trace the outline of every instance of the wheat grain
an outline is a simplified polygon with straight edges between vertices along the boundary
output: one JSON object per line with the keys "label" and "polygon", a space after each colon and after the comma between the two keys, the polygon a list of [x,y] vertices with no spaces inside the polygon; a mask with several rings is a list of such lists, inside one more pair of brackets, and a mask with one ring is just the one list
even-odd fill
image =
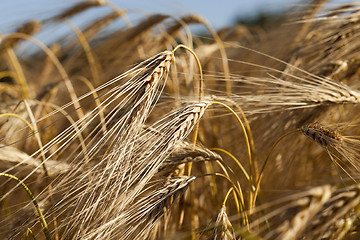
{"label": "wheat grain", "polygon": [[360,169],[360,165],[357,159],[360,154],[358,148],[360,141],[355,137],[347,137],[342,135],[338,132],[329,128],[325,127],[318,123],[312,123],[314,124],[309,124],[301,128],[301,130],[304,134],[324,148],[326,150],[334,164],[342,170],[351,178],[355,181],[354,177],[357,178],[356,176]]}
{"label": "wheat grain", "polygon": [[211,232],[210,236],[206,237],[205,237],[203,232],[203,236],[200,236],[200,239],[222,240],[233,240],[237,239],[235,235],[235,232],[231,223],[227,215],[225,206],[222,206],[215,218],[214,218],[206,229],[206,231],[211,231]]}
{"label": "wheat grain", "polygon": [[223,159],[221,157],[221,156],[210,150],[204,147],[199,148],[198,146],[195,150],[193,144],[187,143],[185,142],[179,146],[166,160],[163,164],[163,166],[159,169],[160,171],[165,170],[169,171],[168,167],[169,168],[172,169],[177,166],[184,163],[193,162],[215,161]]}
{"label": "wheat grain", "polygon": [[322,146],[323,147],[331,147],[335,148],[340,145],[343,140],[343,139],[339,133],[334,130],[326,128],[320,124],[318,123],[313,123],[303,127],[301,130],[304,134],[305,135]]}

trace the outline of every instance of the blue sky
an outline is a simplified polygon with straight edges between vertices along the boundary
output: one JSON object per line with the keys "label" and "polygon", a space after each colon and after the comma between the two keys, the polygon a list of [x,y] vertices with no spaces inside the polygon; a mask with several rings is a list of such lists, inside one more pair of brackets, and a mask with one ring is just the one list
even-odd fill
{"label": "blue sky", "polygon": [[[139,10],[155,13],[163,13],[172,14],[176,16],[180,16],[191,13],[198,13],[204,17],[216,28],[221,28],[231,23],[236,17],[241,15],[248,16],[253,14],[260,10],[265,10],[270,9],[275,10],[284,8],[299,1],[300,0],[130,0],[126,1],[122,0],[112,0],[118,7],[128,9],[132,12]],[[73,3],[78,1],[66,0],[0,0],[0,6],[2,10],[2,17],[0,20],[0,31],[4,33],[8,32],[16,24],[21,24],[24,20],[33,18],[40,19],[48,17],[71,5]]]}
{"label": "blue sky", "polygon": [[[241,15],[248,16],[262,10],[280,10],[300,2],[300,0],[112,0],[118,7],[128,9],[132,11],[139,10],[146,10],[153,13],[162,13],[173,14],[177,16],[192,13],[198,13],[204,17],[216,28],[223,27],[233,21],[236,17]],[[2,10],[2,17],[0,20],[0,31],[3,32],[11,25],[15,23],[21,23],[24,19],[28,19],[34,17],[41,18],[50,16],[78,1],[72,0],[0,0],[0,6]],[[336,0],[336,2],[350,2],[352,1]]]}
{"label": "blue sky", "polygon": [[[179,17],[187,14],[194,13],[199,14],[208,20],[213,27],[219,29],[233,23],[236,18],[240,16],[249,16],[254,15],[260,11],[279,11],[297,4],[301,4],[304,0],[212,0],[110,0],[121,8],[129,10],[129,16],[137,18],[145,13],[162,13],[171,14]],[[0,22],[0,33],[10,33],[18,25],[29,19],[45,19],[54,15],[64,9],[79,1],[71,0],[0,0],[1,15]],[[81,26],[81,22],[85,23],[90,19],[94,19],[95,15],[102,15],[111,10],[107,7],[99,8],[82,15],[77,19],[71,19],[75,24]],[[332,0],[337,3],[344,2],[352,2],[348,0]],[[53,29],[54,33],[58,30]]]}

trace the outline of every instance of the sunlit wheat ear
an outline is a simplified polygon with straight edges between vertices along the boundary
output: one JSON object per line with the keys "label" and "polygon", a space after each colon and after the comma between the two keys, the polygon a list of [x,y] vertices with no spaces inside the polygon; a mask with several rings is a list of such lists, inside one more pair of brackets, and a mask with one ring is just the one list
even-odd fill
{"label": "sunlit wheat ear", "polygon": [[162,165],[159,170],[160,171],[170,172],[175,169],[178,165],[185,163],[191,162],[195,163],[196,162],[200,162],[211,161],[222,160],[221,156],[210,150],[205,147],[198,147],[194,148],[194,144],[185,142],[176,148],[176,149],[166,160]]}
{"label": "sunlit wheat ear", "polygon": [[[173,61],[173,52],[167,51],[146,60],[124,74],[98,87],[95,91],[101,91],[110,85],[112,88],[101,95],[102,105],[97,106],[80,119],[59,134],[41,149],[47,156],[46,161],[50,161],[57,153],[64,153],[68,162],[72,162],[69,172],[61,177],[54,186],[53,190],[64,197],[57,204],[56,212],[48,212],[53,216],[61,212],[73,212],[73,219],[59,226],[60,229],[69,228],[69,234],[65,230],[65,236],[73,234],[72,229],[76,226],[74,222],[88,224],[92,216],[88,212],[96,211],[100,214],[104,208],[102,204],[98,209],[98,203],[103,200],[105,204],[112,204],[111,200],[115,201],[119,191],[125,191],[120,184],[112,188],[114,180],[124,181],[132,167],[129,160],[132,159],[131,149],[136,138],[149,114],[151,107],[155,104],[163,88],[158,85],[162,81],[166,81],[171,61]],[[85,130],[87,126],[98,117],[100,107],[102,111],[106,108],[114,107],[107,119],[105,124],[107,128],[105,132],[101,131],[88,135],[84,142],[88,147],[81,151],[65,151],[74,146],[75,137]],[[40,150],[6,170],[15,169],[25,162],[32,160],[31,156],[36,160],[41,157]],[[41,166],[40,165],[32,170],[24,179],[31,177]],[[106,153],[100,161],[94,159],[99,157],[98,153],[101,149]],[[69,104],[48,115],[48,117],[66,108]],[[88,93],[79,98],[83,99],[92,93]],[[44,197],[49,198],[48,194],[44,192]],[[80,216],[79,211],[85,214]],[[117,114],[123,110],[123,114]],[[84,215],[90,218],[83,218]],[[123,159],[126,154],[127,159]],[[94,161],[89,165],[89,161]],[[126,182],[127,187],[130,182]],[[79,192],[83,193],[75,196]],[[75,129],[74,125],[79,127]]]}
{"label": "sunlit wheat ear", "polygon": [[338,131],[328,128],[318,123],[313,123],[305,126],[301,128],[301,131],[308,137],[317,143],[325,149],[329,155],[335,166],[340,168],[343,171],[351,178],[356,181],[358,177],[357,177],[360,171],[360,164],[359,160],[360,152],[360,140],[355,137],[349,137],[341,135]]}
{"label": "sunlit wheat ear", "polygon": [[[327,185],[325,186],[314,187],[308,190],[296,194],[290,195],[282,199],[275,200],[274,202],[267,203],[257,208],[265,210],[269,208],[274,209],[267,213],[255,220],[254,219],[250,225],[250,230],[262,237],[262,239],[267,240],[274,239],[291,240],[300,239],[298,238],[311,220],[322,208],[325,203],[330,199],[332,191],[331,186]],[[245,234],[240,232],[240,236]]]}
{"label": "sunlit wheat ear", "polygon": [[359,217],[360,197],[360,185],[357,184],[355,185],[339,189],[333,192],[331,197],[322,208],[314,217],[309,223],[307,227],[302,235],[302,239],[343,239],[347,232],[351,231],[351,229],[356,230],[352,226],[355,220]]}
{"label": "sunlit wheat ear", "polygon": [[139,136],[139,139],[147,139],[145,142],[141,140],[134,148],[133,151],[137,159],[133,164],[133,176],[128,176],[133,180],[129,181],[133,184],[136,183],[141,183],[140,187],[148,181],[161,169],[165,167],[164,163],[172,152],[176,151],[193,129],[204,113],[210,103],[204,101],[183,107],[171,113],[152,125],[152,128],[156,130],[156,132],[145,132]]}
{"label": "sunlit wheat ear", "polygon": [[114,209],[118,214],[114,220],[106,222],[93,231],[90,231],[88,236],[83,236],[84,239],[91,239],[95,236],[100,236],[106,238],[109,236],[122,239],[147,239],[152,235],[157,234],[153,231],[160,219],[171,207],[178,198],[186,191],[188,187],[197,177],[192,176],[183,176],[175,178],[169,179],[167,181],[149,182],[149,186],[143,189],[143,194],[139,195],[138,199],[133,203],[129,203],[126,209],[122,211],[118,211]]}
{"label": "sunlit wheat ear", "polygon": [[[173,53],[169,51],[165,51],[144,61],[125,73],[109,81],[96,89],[96,91],[100,91],[108,87],[112,89],[100,95],[101,104],[92,109],[84,118],[77,121],[76,124],[85,126],[80,130],[83,131],[99,117],[99,112],[103,111],[108,108],[112,110],[105,116],[105,122],[100,123],[90,135],[85,139],[90,150],[83,154],[88,154],[90,158],[107,145],[109,153],[116,142],[122,142],[122,139],[135,133],[132,131],[139,131],[142,127],[142,125],[147,118],[151,107],[156,103],[158,96],[161,92],[162,88],[158,87],[160,82],[165,82],[170,68],[171,61],[173,61]],[[53,140],[54,143],[60,142],[67,138],[73,138],[74,134],[70,126]],[[85,98],[92,93],[88,93],[80,98]],[[102,129],[105,125],[106,129]],[[125,82],[121,83],[122,79]]]}
{"label": "sunlit wheat ear", "polygon": [[241,76],[232,78],[233,82],[238,82],[242,89],[249,89],[249,91],[242,95],[233,93],[232,99],[246,109],[249,113],[257,113],[270,112],[284,110],[302,109],[325,105],[350,104],[360,104],[360,92],[356,89],[341,83],[336,82],[330,79],[312,75],[304,71],[307,76],[307,78],[300,77],[295,75],[288,76],[291,80],[286,80],[275,77],[262,77],[264,78]]}
{"label": "sunlit wheat ear", "polygon": [[230,221],[226,212],[226,207],[222,206],[215,218],[213,219],[206,229],[206,231],[211,232],[209,236],[205,237],[205,232],[200,238],[200,239],[219,240],[233,240],[237,239],[232,225]]}
{"label": "sunlit wheat ear", "polygon": [[[106,167],[102,168],[99,164],[99,170],[92,172],[99,177],[93,177],[94,180],[87,184],[87,188],[83,194],[86,202],[85,206],[80,208],[80,212],[72,214],[71,223],[74,219],[81,222],[79,225],[84,230],[75,235],[84,238],[89,238],[100,235],[106,238],[110,236],[126,239],[136,236],[132,229],[139,229],[131,223],[140,221],[135,213],[143,214],[143,210],[148,206],[140,206],[136,204],[136,200],[149,190],[147,185],[159,171],[159,169],[167,158],[177,147],[187,137],[201,117],[210,103],[208,102],[199,102],[179,109],[171,113],[152,125],[151,127],[155,131],[143,131],[136,137],[129,139],[120,146],[131,146],[127,151],[115,158],[109,159],[116,155],[107,157]],[[145,231],[150,231],[152,226],[151,223],[144,223],[147,227],[141,230],[141,235]],[[124,151],[121,147],[117,152]],[[145,214],[151,214],[149,209]],[[72,228],[70,223],[69,232]],[[82,203],[77,200],[78,204]]]}
{"label": "sunlit wheat ear", "polygon": [[[184,141],[193,129],[200,119],[209,105],[210,105],[210,102],[202,101],[204,102],[195,103],[176,110],[152,125],[152,129],[156,131],[144,131],[139,137],[139,141],[133,150],[137,155],[138,160],[134,163],[140,174],[139,176],[135,175],[133,176],[137,178],[143,175],[144,170],[147,175],[151,177],[159,171],[173,166],[175,164],[169,162],[168,158],[172,158],[176,154],[170,155],[184,146]],[[207,153],[206,155],[211,155],[213,154]],[[166,162],[170,163],[168,166]]]}
{"label": "sunlit wheat ear", "polygon": [[[113,193],[116,196],[119,190],[125,191],[120,188],[115,192],[106,190],[112,187],[113,181],[124,181],[132,164],[129,160],[133,157],[132,149],[139,133],[142,129],[145,121],[148,117],[151,107],[155,104],[162,89],[159,85],[160,81],[166,81],[167,76],[173,56],[173,52],[167,51],[155,56],[140,64],[125,75],[130,75],[130,79],[119,86],[115,86],[112,90],[102,95],[105,99],[101,102],[103,107],[112,106],[109,104],[116,104],[111,111],[106,117],[105,125],[107,128],[106,132],[98,131],[88,144],[88,155],[91,160],[101,149],[104,153],[100,162],[84,176],[80,177],[76,168],[59,183],[69,184],[69,181],[74,182],[67,191],[70,193],[70,189],[84,189],[83,191],[90,194],[91,196],[85,194],[73,200],[78,202],[87,201],[84,207],[89,211],[94,211],[91,206],[99,200],[95,197],[101,198],[103,194],[110,198]],[[81,180],[78,184],[77,182],[79,178],[85,178],[89,174],[99,175],[84,186]],[[83,120],[87,124],[97,116],[98,112],[94,110]],[[86,165],[88,161],[82,161],[77,165]],[[116,83],[119,79],[113,79],[112,84]],[[81,158],[81,154],[73,157]],[[83,221],[88,221],[85,217]]]}
{"label": "sunlit wheat ear", "polygon": [[[148,116],[152,104],[156,103],[158,97],[157,94],[161,94],[162,89],[158,89],[158,86],[161,80],[166,81],[170,67],[171,62],[174,60],[174,56],[172,52],[166,51],[154,57],[152,62],[143,68],[141,74],[135,73],[137,74],[136,78],[131,79],[128,84],[129,85],[128,90],[131,94],[127,100],[126,104],[122,110],[125,110],[124,115],[129,114],[130,116],[127,121],[132,125],[141,124],[141,126]],[[110,115],[110,121],[106,124],[110,127],[120,123],[118,121],[120,119]],[[115,111],[114,110],[111,113],[113,116]]]}
{"label": "sunlit wheat ear", "polygon": [[130,220],[127,224],[127,229],[123,236],[130,236],[123,239],[130,239],[131,235],[135,236],[140,239],[146,239],[151,233],[153,229],[156,225],[159,219],[168,211],[174,203],[180,196],[184,194],[188,187],[197,177],[191,176],[181,176],[179,177],[170,179],[165,182],[159,184],[153,183],[157,187],[149,193],[146,193],[146,196],[140,199],[131,209],[137,210],[133,213],[129,212],[127,213],[132,215]]}
{"label": "sunlit wheat ear", "polygon": [[[200,119],[210,104],[210,102],[205,101],[196,103],[181,108],[166,116],[154,124],[152,128],[156,130],[156,132],[146,132],[138,138],[148,140],[140,142],[138,149],[133,149],[140,154],[139,155],[140,159],[144,159],[144,161],[137,161],[137,164],[146,164],[140,170],[148,169],[148,167],[155,168],[157,171],[164,168],[168,157],[172,158],[170,154],[177,150],[184,145],[183,141],[188,136]],[[153,157],[154,151],[160,151],[159,156]],[[150,138],[153,141],[149,141]]]}

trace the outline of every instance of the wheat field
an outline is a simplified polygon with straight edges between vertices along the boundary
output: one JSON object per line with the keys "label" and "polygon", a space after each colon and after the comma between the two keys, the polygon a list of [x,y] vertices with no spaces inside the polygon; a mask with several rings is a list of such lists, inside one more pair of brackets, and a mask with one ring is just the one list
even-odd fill
{"label": "wheat field", "polygon": [[[48,18],[25,22],[12,33],[0,35],[0,239],[210,239],[267,240],[360,239],[360,106],[360,3],[328,4],[326,0],[313,0],[296,6],[257,25],[239,24],[216,30],[200,15],[185,15],[180,18],[162,14],[142,15],[139,22],[132,22],[128,16],[131,12],[106,0],[91,0],[74,4]],[[46,44],[37,39],[37,35],[66,25],[72,32]],[[72,22],[73,18],[99,8],[107,8],[110,13],[89,20],[86,26],[79,27]],[[199,34],[189,28],[199,24],[206,32]],[[34,50],[24,55],[20,49],[30,45]],[[113,22],[123,23],[114,29]]]}

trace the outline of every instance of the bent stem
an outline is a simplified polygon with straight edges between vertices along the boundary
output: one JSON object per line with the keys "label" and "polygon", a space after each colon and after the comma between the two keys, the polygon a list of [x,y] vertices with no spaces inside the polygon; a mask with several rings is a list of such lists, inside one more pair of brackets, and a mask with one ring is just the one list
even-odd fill
{"label": "bent stem", "polygon": [[[49,178],[50,180],[50,176],[46,167],[45,161],[46,163],[46,158],[44,150],[43,145],[39,132],[34,115],[26,99],[23,100],[23,101],[29,116],[33,124],[33,125],[35,132],[35,137],[38,143],[42,159],[41,162],[42,168],[43,166],[44,173],[48,180]],[[57,226],[57,221],[54,215],[53,220],[53,221],[55,232],[55,238],[56,240],[58,239]],[[52,186],[50,182],[47,188],[48,188],[49,192],[51,192],[52,188]],[[53,203],[54,201],[53,197],[54,196],[50,195],[50,202]]]}
{"label": "bent stem", "polygon": [[30,123],[24,118],[19,115],[12,113],[3,113],[5,114],[0,114],[0,118],[3,117],[14,117],[19,119],[27,125],[32,132],[34,132],[34,130]]}
{"label": "bent stem", "polygon": [[[247,148],[248,158],[249,168],[251,174],[252,171],[252,167],[251,169],[252,164],[251,157],[251,151],[250,142],[245,127],[240,118],[234,110],[226,104],[221,102],[215,101],[213,101],[212,104],[218,104],[228,109],[235,117],[239,123],[242,129],[244,136]],[[253,204],[253,198],[252,191],[253,187],[252,180],[252,176],[250,175],[248,180],[249,184],[249,204],[250,214],[253,207],[252,202]]]}
{"label": "bent stem", "polygon": [[244,204],[243,197],[241,189],[238,189],[238,188],[231,179],[227,176],[223,174],[219,173],[206,173],[208,174],[204,174],[196,176],[196,178],[204,177],[209,176],[217,176],[221,177],[225,179],[231,184],[233,189],[242,201],[240,201],[240,209],[243,211],[241,211],[244,218],[244,223],[249,229],[249,222],[247,214],[245,210],[245,206]]}
{"label": "bent stem", "polygon": [[[7,53],[9,58],[9,62],[11,66],[14,70],[16,74],[17,77],[15,79],[18,83],[21,89],[23,98],[26,99],[30,98],[29,88],[28,87],[25,75],[22,68],[18,58],[17,57],[14,50],[10,47],[9,46],[5,46],[6,53]],[[0,40],[4,39],[1,36],[0,35]]]}
{"label": "bent stem", "polygon": [[[179,48],[183,48],[191,53],[195,59],[198,66],[200,75],[199,86],[199,102],[201,102],[203,97],[203,80],[202,69],[199,58],[197,56],[195,52],[188,47],[182,44],[179,44],[172,50],[172,54],[173,58],[174,58],[174,54]],[[195,149],[199,127],[200,122],[200,118],[194,127],[193,144],[193,149]],[[189,176],[191,175],[192,167],[192,162],[190,162],[186,164],[187,170],[187,175]],[[191,202],[193,202],[193,189],[190,185],[189,188],[189,197]],[[194,219],[192,215],[193,211],[191,211],[191,214],[190,219]],[[193,240],[194,236],[192,236]],[[193,226],[193,224],[190,225]],[[175,61],[174,59],[172,60]]]}
{"label": "bent stem", "polygon": [[46,177],[50,177],[47,169],[45,164],[46,158],[41,138],[39,132],[36,122],[35,118],[31,109],[26,99],[24,99],[23,102],[27,111],[29,117],[32,122],[34,131],[33,130],[35,138],[38,144],[42,159],[41,162],[42,168],[43,166],[44,173]]}
{"label": "bent stem", "polygon": [[252,162],[254,167],[252,170],[254,171],[249,173],[255,179],[257,178],[258,170],[258,166],[255,154],[255,148],[254,139],[252,135],[252,133],[249,122],[244,112],[240,106],[233,100],[229,98],[223,98],[215,96],[214,95],[214,100],[217,100],[226,101],[230,103],[239,111],[240,115],[244,121],[245,129],[246,127],[247,132],[250,142],[251,149],[252,155]]}
{"label": "bent stem", "polygon": [[190,52],[194,57],[198,66],[200,75],[199,88],[199,101],[202,101],[203,95],[203,78],[202,69],[200,61],[195,52],[188,47],[182,44],[178,44],[172,51],[173,55],[174,53],[174,52],[180,48],[183,48]]}
{"label": "bent stem", "polygon": [[78,80],[85,84],[89,89],[93,96],[94,101],[97,106],[96,109],[98,109],[99,116],[102,129],[102,130],[105,135],[106,131],[105,120],[104,111],[103,107],[99,99],[100,98],[96,91],[96,90],[93,84],[86,78],[82,76],[75,76],[74,75],[73,80]]}
{"label": "bent stem", "polygon": [[[210,148],[211,151],[218,151],[224,153],[229,156],[229,157],[233,159],[233,160],[238,166],[246,178],[248,182],[249,180],[250,182],[250,178],[248,174],[245,169],[237,158],[229,152],[223,149],[219,148]],[[254,192],[255,191],[255,187],[253,184],[251,188]]]}
{"label": "bent stem", "polygon": [[203,18],[203,23],[209,31],[210,33],[213,37],[215,41],[218,46],[221,57],[223,68],[224,76],[226,83],[226,90],[227,96],[230,96],[231,94],[231,90],[232,84],[230,76],[230,71],[228,59],[224,43],[214,28],[204,19]]}
{"label": "bent stem", "polygon": [[[200,75],[199,86],[199,101],[202,101],[203,95],[203,81],[202,67],[200,61],[195,52],[188,47],[182,44],[178,44],[173,50],[172,52],[174,55],[174,52],[180,48],[183,48],[190,52],[194,57],[198,66]],[[199,122],[195,125],[194,131],[193,144],[195,149],[199,128]],[[189,168],[189,176],[191,173],[191,164],[190,162],[188,166]]]}
{"label": "bent stem", "polygon": [[80,119],[84,118],[84,113],[81,107],[76,94],[74,88],[68,75],[65,70],[60,61],[52,51],[51,49],[50,49],[44,44],[38,40],[26,34],[22,33],[14,33],[7,35],[2,39],[22,39],[27,40],[38,46],[49,58],[57,69],[63,80],[65,85],[69,92],[73,104]]}
{"label": "bent stem", "polygon": [[26,234],[26,239],[29,239],[29,236],[31,236],[33,240],[37,240],[35,236],[30,228],[28,228]]}
{"label": "bent stem", "polygon": [[[241,212],[239,200],[244,206],[244,201],[242,193],[241,196],[243,198],[239,199],[238,196],[235,194],[238,194],[234,191],[233,190],[233,194],[236,205],[237,211],[240,216]],[[215,161],[215,162],[222,170],[226,176],[230,179],[229,173],[227,172],[225,163],[219,160]],[[236,182],[238,189],[241,189],[240,183],[238,181]],[[229,168],[229,169],[233,175],[235,175],[231,168]],[[215,182],[215,175],[213,178]]]}
{"label": "bent stem", "polygon": [[36,200],[29,188],[26,186],[24,182],[15,176],[10,174],[4,173],[0,173],[0,177],[1,176],[7,177],[13,179],[19,183],[20,183],[27,193],[31,199],[33,203],[33,204],[37,211],[39,216],[41,225],[42,225],[43,231],[47,240],[51,240],[50,233],[49,233],[47,224],[44,217]]}
{"label": "bent stem", "polygon": [[234,189],[232,186],[228,191],[226,195],[225,196],[222,206],[223,207],[224,207],[228,198],[230,194]]}
{"label": "bent stem", "polygon": [[254,194],[253,205],[255,205],[255,203],[256,197],[259,191],[260,185],[261,180],[266,166],[269,159],[271,155],[275,148],[281,140],[294,133],[300,132],[299,131],[299,129],[295,129],[297,130],[293,130],[287,133],[286,133],[277,139],[277,140],[273,145],[265,160],[265,161],[262,167],[258,178],[256,181],[255,191]]}
{"label": "bent stem", "polygon": [[74,32],[76,35],[83,49],[89,64],[90,69],[92,77],[94,82],[96,86],[100,85],[99,68],[99,64],[97,63],[95,58],[92,52],[90,45],[82,31],[76,26],[69,21],[66,22]]}

